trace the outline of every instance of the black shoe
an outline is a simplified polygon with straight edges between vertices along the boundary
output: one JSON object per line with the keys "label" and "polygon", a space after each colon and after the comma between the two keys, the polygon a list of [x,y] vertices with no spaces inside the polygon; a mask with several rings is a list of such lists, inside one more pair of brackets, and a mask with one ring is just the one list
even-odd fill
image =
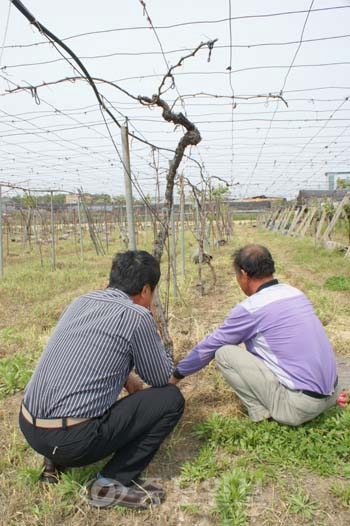
{"label": "black shoe", "polygon": [[116,481],[111,481],[111,483],[106,485],[100,482],[98,478],[95,478],[87,484],[85,488],[85,499],[91,506],[100,508],[104,507],[121,506],[134,509],[143,510],[149,509],[152,506],[160,505],[161,501],[159,496],[148,491],[140,486],[138,487],[135,485],[129,486],[125,486]]}
{"label": "black shoe", "polygon": [[44,461],[43,468],[42,472],[38,480],[43,483],[47,483],[54,484],[58,482],[60,477],[60,474],[65,471],[64,467],[56,464],[50,459],[44,456]]}

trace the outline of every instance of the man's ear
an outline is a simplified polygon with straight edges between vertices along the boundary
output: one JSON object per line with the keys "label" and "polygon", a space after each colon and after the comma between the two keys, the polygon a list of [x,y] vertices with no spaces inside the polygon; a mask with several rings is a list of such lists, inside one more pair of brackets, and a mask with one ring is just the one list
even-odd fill
{"label": "man's ear", "polygon": [[139,293],[135,295],[131,296],[133,302],[139,305],[144,306],[148,308],[150,303],[151,290],[150,286],[146,284],[147,285],[144,285]]}
{"label": "man's ear", "polygon": [[151,288],[149,284],[145,284],[141,290],[140,294],[142,297],[146,297],[151,292]]}

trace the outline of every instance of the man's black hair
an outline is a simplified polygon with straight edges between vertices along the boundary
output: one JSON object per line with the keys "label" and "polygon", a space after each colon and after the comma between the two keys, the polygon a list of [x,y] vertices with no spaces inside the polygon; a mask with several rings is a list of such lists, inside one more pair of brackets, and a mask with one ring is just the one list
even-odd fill
{"label": "man's black hair", "polygon": [[131,250],[121,253],[116,253],[113,259],[109,280],[109,287],[118,289],[131,296],[139,294],[144,286],[148,284],[153,292],[160,278],[160,267],[159,263],[154,256],[147,252],[142,250]]}
{"label": "man's black hair", "polygon": [[233,255],[233,263],[236,274],[243,270],[251,277],[259,279],[261,278],[270,277],[275,271],[275,266],[271,254],[267,248],[261,245],[255,244],[249,244],[237,250]]}

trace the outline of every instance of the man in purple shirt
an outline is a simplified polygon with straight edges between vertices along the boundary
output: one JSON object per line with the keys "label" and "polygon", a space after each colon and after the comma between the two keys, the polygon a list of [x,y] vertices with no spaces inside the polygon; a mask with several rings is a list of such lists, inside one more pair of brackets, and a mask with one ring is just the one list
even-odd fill
{"label": "man in purple shirt", "polygon": [[[274,279],[275,265],[268,248],[255,244],[251,244],[235,251],[233,263],[237,281],[247,298],[233,308],[221,326],[195,346],[186,357],[178,363],[170,382],[176,384],[183,378],[202,369],[215,357],[218,368],[245,406],[251,419],[256,422],[266,419],[272,419],[283,424],[296,426],[312,419],[336,403],[339,392],[334,352],[322,325],[310,302],[300,290]],[[246,348],[239,347],[243,342]]]}

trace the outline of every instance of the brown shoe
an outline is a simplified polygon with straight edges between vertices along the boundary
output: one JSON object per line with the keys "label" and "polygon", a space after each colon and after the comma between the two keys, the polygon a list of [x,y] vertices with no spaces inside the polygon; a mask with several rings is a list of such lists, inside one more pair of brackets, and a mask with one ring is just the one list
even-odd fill
{"label": "brown shoe", "polygon": [[39,479],[40,482],[53,484],[58,482],[61,474],[65,469],[64,467],[56,464],[50,459],[46,457],[44,457],[43,469]]}
{"label": "brown shoe", "polygon": [[86,485],[85,490],[86,491],[85,498],[91,506],[100,508],[104,507],[121,506],[134,509],[145,510],[160,504],[161,499],[156,495],[139,488],[134,485],[130,486],[125,486],[116,481],[114,481],[107,485],[103,485],[96,477]]}
{"label": "brown shoe", "polygon": [[151,479],[138,479],[133,483],[136,488],[141,490],[147,493],[157,496],[160,500],[162,503],[164,500],[166,495],[166,491],[158,484]]}

